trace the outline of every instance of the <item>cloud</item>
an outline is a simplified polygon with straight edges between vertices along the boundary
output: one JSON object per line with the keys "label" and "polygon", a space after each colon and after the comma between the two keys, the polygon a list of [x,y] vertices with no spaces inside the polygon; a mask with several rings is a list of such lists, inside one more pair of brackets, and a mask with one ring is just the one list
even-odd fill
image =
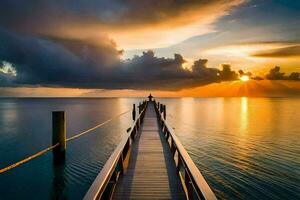
{"label": "cloud", "polygon": [[141,55],[125,60],[120,59],[121,51],[117,49],[115,43],[107,38],[103,38],[103,40],[96,45],[88,40],[55,39],[51,38],[45,39],[21,35],[2,30],[0,28],[0,60],[4,61],[11,64],[11,70],[15,71],[16,75],[13,79],[9,78],[9,74],[1,73],[1,79],[0,86],[15,86],[13,87],[28,86],[35,87],[42,86],[51,87],[86,88],[121,89],[148,89],[177,90],[225,80],[232,80],[236,78],[235,73],[231,70],[229,65],[223,66],[223,70],[212,68],[207,68],[207,59],[200,59],[195,61],[192,66],[192,70],[182,68],[183,64],[187,62],[181,54],[175,54],[173,58],[156,57],[153,51],[146,51]]}
{"label": "cloud", "polygon": [[[79,88],[90,89],[129,89],[142,90],[146,89],[173,90],[177,90],[205,85],[210,83],[234,80],[238,79],[238,73],[232,70],[230,64],[221,64],[222,70],[208,67],[208,59],[199,59],[194,61],[190,69],[183,68],[183,65],[187,62],[181,54],[174,54],[174,58],[157,57],[153,51],[146,51],[139,55],[134,56],[132,59],[123,60],[121,57],[123,51],[118,49],[116,43],[107,37],[103,37],[96,45],[93,40],[85,39],[64,39],[52,37],[45,38],[41,38],[34,36],[27,36],[0,29],[0,61],[3,63],[0,69],[0,86],[5,87],[38,87],[42,86],[47,87]],[[299,80],[299,73],[295,72],[288,76],[280,72],[280,68],[276,67],[270,71],[266,78],[274,80]]]}
{"label": "cloud", "polygon": [[0,87],[1,85],[5,86],[8,83],[13,81],[17,75],[17,73],[15,69],[14,69],[10,63],[4,62],[0,62]]}
{"label": "cloud", "polygon": [[252,56],[257,57],[266,57],[277,58],[294,57],[300,57],[300,45],[295,45],[291,46],[279,48],[268,50],[259,51],[259,52],[252,54]]}
{"label": "cloud", "polygon": [[299,82],[300,78],[300,73],[298,72],[292,72],[289,76],[285,76],[285,73],[280,72],[280,68],[281,67],[277,66],[271,69],[270,70],[268,74],[266,74],[266,78],[270,80],[298,80]]}
{"label": "cloud", "polygon": [[[4,0],[1,2],[0,15],[0,23],[6,27],[12,28],[16,30],[33,31],[56,27],[57,29],[61,25],[72,24],[76,23],[81,24],[85,24],[85,26],[97,25],[108,26],[114,28],[127,26],[126,28],[160,24],[165,24],[162,26],[179,26],[199,20],[206,19],[206,15],[213,14],[209,12],[218,10],[218,14],[224,14],[233,7],[241,4],[245,0],[212,0],[208,1],[204,0],[180,1],[166,0],[162,1],[158,0],[151,0],[153,1],[143,0],[136,1],[130,0],[96,0],[86,1],[82,0],[76,1],[63,1],[57,0],[47,1],[43,1],[28,0],[20,2],[16,0]],[[42,28],[40,25],[45,25],[44,22],[48,22],[47,26]],[[175,23],[165,23],[170,21]],[[34,28],[30,30],[27,28]],[[21,20],[23,23],[19,23]]]}
{"label": "cloud", "polygon": [[[104,35],[107,34],[114,38],[124,49],[140,47],[141,43],[148,48],[152,48],[179,42],[193,36],[213,31],[212,24],[232,10],[235,7],[242,4],[245,0],[212,0],[208,1],[204,0],[180,1],[166,0],[162,1],[158,0],[141,0],[137,1],[129,0],[94,0],[86,1],[82,0],[76,1],[65,1],[55,0],[49,1],[43,0],[39,1],[31,0],[22,1],[14,0],[2,0],[0,10],[0,26],[11,31],[19,32],[34,35],[58,37],[73,39],[81,39],[91,37],[96,41]],[[169,34],[175,32],[176,30],[177,34]]]}
{"label": "cloud", "polygon": [[223,80],[234,80],[238,78],[238,74],[234,71],[231,70],[231,65],[227,64],[223,64],[221,65],[223,70],[221,71],[220,72],[220,78]]}
{"label": "cloud", "polygon": [[[232,70],[230,65],[222,64],[222,70],[215,68],[209,68],[207,59],[196,59],[189,70],[182,67],[187,62],[181,54],[175,54],[173,58],[168,58],[156,56],[153,51],[145,51],[140,55],[135,56],[131,59],[125,60],[121,59],[123,51],[115,40],[145,45],[152,44],[156,45],[162,41],[168,43],[177,42],[181,39],[200,34],[201,30],[213,24],[218,18],[227,14],[233,8],[241,4],[245,0],[223,0],[175,1],[171,0],[161,1],[156,0],[150,1],[115,0],[111,1],[104,0],[78,1],[34,1],[2,0],[0,10],[0,62],[8,63],[10,68],[0,67],[0,86],[24,87],[37,87],[41,86],[50,87],[81,88],[126,89],[148,89],[177,90],[217,82],[233,80],[238,79],[238,74]],[[297,77],[297,74],[293,74],[291,79]],[[241,52],[238,48],[235,52]]]}

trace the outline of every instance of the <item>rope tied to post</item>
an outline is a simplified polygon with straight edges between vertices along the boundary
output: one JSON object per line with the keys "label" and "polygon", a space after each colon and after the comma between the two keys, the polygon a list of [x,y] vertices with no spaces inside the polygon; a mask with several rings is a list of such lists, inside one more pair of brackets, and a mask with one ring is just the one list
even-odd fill
{"label": "rope tied to post", "polygon": [[[42,150],[37,153],[30,156],[15,163],[1,169],[0,170],[0,174],[5,172],[16,167],[21,165],[48,152],[48,151],[52,150],[60,145],[61,144],[57,143],[53,145],[46,148]],[[96,129],[101,127],[115,119],[129,112],[131,110],[128,110],[115,116],[87,130],[81,132],[71,137],[66,139],[66,142],[76,139]]]}

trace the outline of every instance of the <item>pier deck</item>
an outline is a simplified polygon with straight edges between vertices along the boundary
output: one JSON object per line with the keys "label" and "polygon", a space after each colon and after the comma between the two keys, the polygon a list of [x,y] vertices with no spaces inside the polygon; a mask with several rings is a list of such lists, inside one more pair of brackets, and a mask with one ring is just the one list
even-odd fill
{"label": "pier deck", "polygon": [[132,125],[122,137],[121,141],[109,158],[96,178],[86,194],[83,200],[97,200],[120,199],[124,200],[131,199],[187,199],[192,200],[196,199],[203,200],[216,200],[216,196],[211,189],[183,146],[166,120],[166,105],[156,102],[150,94],[149,100],[138,104],[138,116],[136,116],[135,104],[133,104],[132,117],[134,121]]}
{"label": "pier deck", "polygon": [[164,137],[158,122],[153,102],[148,104],[143,124],[140,131],[139,131],[133,144],[129,161],[128,167],[124,172],[123,176],[119,179],[112,199],[186,199],[180,179],[176,170],[176,166],[170,149]]}

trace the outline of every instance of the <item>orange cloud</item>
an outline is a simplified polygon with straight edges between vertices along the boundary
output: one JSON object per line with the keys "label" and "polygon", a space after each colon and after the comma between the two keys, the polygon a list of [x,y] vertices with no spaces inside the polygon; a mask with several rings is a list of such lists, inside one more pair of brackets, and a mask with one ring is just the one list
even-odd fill
{"label": "orange cloud", "polygon": [[39,33],[56,37],[75,39],[82,39],[91,38],[97,43],[103,36],[113,38],[120,47],[127,50],[139,48],[146,49],[163,47],[178,43],[193,36],[199,35],[214,31],[213,23],[217,21],[221,17],[229,13],[231,9],[245,2],[245,0],[214,0],[209,2],[195,1],[192,3],[180,3],[176,4],[172,1],[161,2],[156,4],[155,1],[141,1],[136,3],[135,8],[131,13],[124,13],[120,12],[121,17],[113,20],[97,20],[93,18],[86,19],[76,18],[60,24],[56,22],[54,30],[51,26],[49,28],[45,27],[43,30],[39,30]]}
{"label": "orange cloud", "polygon": [[281,58],[292,57],[300,57],[300,45],[294,45],[286,47],[272,49],[268,50],[261,51],[253,54],[252,56],[257,57]]}
{"label": "orange cloud", "polygon": [[201,52],[201,56],[208,58],[210,60],[214,60],[218,59],[219,62],[230,62],[234,69],[249,69],[258,73],[263,74],[267,72],[269,68],[276,66],[281,66],[284,72],[299,71],[299,68],[294,68],[300,65],[299,57],[300,55],[299,45],[299,41],[282,42],[278,41],[271,41],[269,42],[258,42],[240,43],[210,48]]}

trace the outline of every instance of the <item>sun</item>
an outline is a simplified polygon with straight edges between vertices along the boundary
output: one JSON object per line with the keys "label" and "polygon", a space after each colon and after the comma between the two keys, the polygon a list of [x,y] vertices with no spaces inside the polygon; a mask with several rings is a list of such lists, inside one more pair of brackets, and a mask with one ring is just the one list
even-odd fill
{"label": "sun", "polygon": [[249,81],[249,76],[246,75],[242,75],[240,78],[241,81],[245,82]]}

